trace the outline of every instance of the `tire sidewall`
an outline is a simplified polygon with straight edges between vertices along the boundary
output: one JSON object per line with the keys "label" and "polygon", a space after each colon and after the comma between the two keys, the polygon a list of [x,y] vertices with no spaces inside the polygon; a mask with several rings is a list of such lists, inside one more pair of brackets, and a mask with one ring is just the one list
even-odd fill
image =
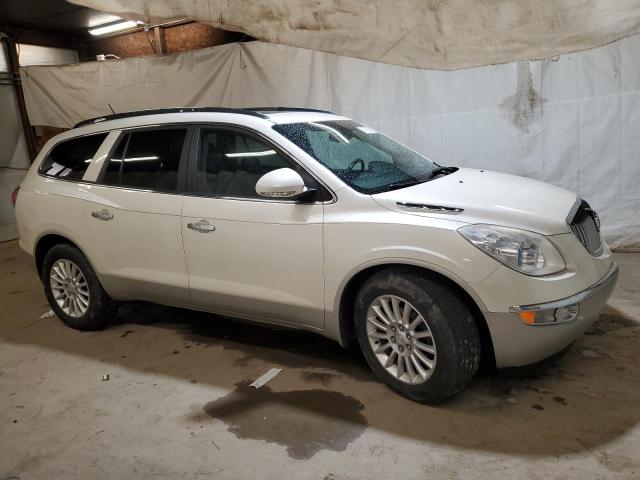
{"label": "tire sidewall", "polygon": [[[451,297],[452,293],[433,282],[428,282],[409,273],[398,273],[389,271],[376,276],[366,283],[357,295],[354,310],[355,329],[360,347],[369,365],[380,378],[392,389],[416,401],[431,403],[438,403],[449,398],[457,392],[456,380],[459,376],[457,369],[460,362],[457,345],[459,341],[450,327],[450,320],[453,316],[463,314],[470,315],[466,309],[460,310],[460,302],[444,302],[443,297]],[[367,336],[367,311],[373,300],[382,295],[395,295],[411,303],[425,319],[431,331],[436,350],[436,362],[434,370],[429,378],[421,384],[413,385],[400,381],[386,370],[373,351]]]}
{"label": "tire sidewall", "polygon": [[[104,303],[104,292],[93,269],[85,257],[78,249],[66,244],[60,244],[51,248],[45,257],[43,264],[42,275],[42,279],[46,296],[51,307],[56,314],[64,323],[73,328],[81,330],[95,330],[103,328],[107,323],[107,319],[102,315],[101,309]],[[80,317],[73,317],[65,313],[60,307],[55,299],[51,288],[50,277],[51,270],[56,261],[65,259],[74,263],[81,271],[87,282],[89,290],[89,306],[85,314]]]}

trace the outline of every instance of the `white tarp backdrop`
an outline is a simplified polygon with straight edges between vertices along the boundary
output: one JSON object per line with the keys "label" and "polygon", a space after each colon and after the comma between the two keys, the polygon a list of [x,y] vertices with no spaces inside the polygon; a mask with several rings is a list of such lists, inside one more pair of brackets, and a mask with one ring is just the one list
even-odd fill
{"label": "white tarp backdrop", "polygon": [[640,32],[640,0],[343,0],[70,0],[74,3],[118,15],[139,19],[152,23],[161,19],[187,18],[208,23],[223,29],[244,32],[260,40],[404,66],[437,69],[455,69],[532,59],[548,58],[559,54],[590,49]]}
{"label": "white tarp backdrop", "polygon": [[118,112],[138,109],[177,106],[301,106],[323,108],[351,116],[412,147],[441,164],[492,169],[539,179],[577,191],[602,215],[604,236],[615,247],[640,249],[640,47],[640,36],[633,36],[596,49],[551,60],[526,61],[454,71],[422,70],[390,65],[287,46],[255,42],[227,45],[168,56],[85,63],[72,66],[22,68],[21,75],[31,124],[70,127],[80,120],[110,113],[108,103]]}

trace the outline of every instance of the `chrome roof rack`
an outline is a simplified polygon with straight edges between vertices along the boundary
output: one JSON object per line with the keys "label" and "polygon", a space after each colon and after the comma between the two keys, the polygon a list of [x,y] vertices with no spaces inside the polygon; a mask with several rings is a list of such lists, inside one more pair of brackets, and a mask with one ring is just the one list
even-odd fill
{"label": "chrome roof rack", "polygon": [[261,118],[269,118],[264,113],[277,112],[284,112],[288,111],[295,112],[303,112],[334,113],[329,111],[307,108],[285,107],[266,107],[244,108],[203,107],[176,107],[174,108],[150,109],[112,114],[84,120],[76,124],[74,128],[85,126],[112,120],[151,115],[178,113],[211,112],[209,113],[231,113],[248,115]]}
{"label": "chrome roof rack", "polygon": [[326,110],[307,108],[295,107],[252,107],[244,109],[250,111],[270,113],[275,112],[307,112],[322,113],[335,114],[333,112]]}
{"label": "chrome roof rack", "polygon": [[249,115],[261,118],[267,118],[267,116],[258,112],[246,109],[210,107],[179,107],[175,108],[151,109],[112,114],[85,120],[78,123],[73,127],[76,128],[84,126],[112,120],[142,116],[163,114],[180,113],[208,112],[215,113],[232,113]]}

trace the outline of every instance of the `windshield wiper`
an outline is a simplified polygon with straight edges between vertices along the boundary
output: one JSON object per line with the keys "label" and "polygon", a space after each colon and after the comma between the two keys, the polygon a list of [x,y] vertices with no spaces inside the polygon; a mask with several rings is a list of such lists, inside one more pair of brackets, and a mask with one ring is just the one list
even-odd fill
{"label": "windshield wiper", "polygon": [[459,169],[456,167],[449,166],[447,167],[440,167],[431,172],[431,174],[430,178],[435,178],[436,176],[443,175],[447,175],[455,172]]}
{"label": "windshield wiper", "polygon": [[409,180],[402,182],[398,182],[387,185],[378,191],[373,193],[380,193],[407,187],[413,186],[418,184],[423,183],[436,177],[440,175],[447,175],[453,173],[459,169],[458,167],[450,167],[440,167],[434,170],[427,175],[429,176],[418,178],[413,178]]}
{"label": "windshield wiper", "polygon": [[393,183],[386,185],[383,189],[378,192],[374,193],[379,193],[407,187],[419,184],[424,182],[427,180],[418,180],[414,179],[410,181],[409,181]]}

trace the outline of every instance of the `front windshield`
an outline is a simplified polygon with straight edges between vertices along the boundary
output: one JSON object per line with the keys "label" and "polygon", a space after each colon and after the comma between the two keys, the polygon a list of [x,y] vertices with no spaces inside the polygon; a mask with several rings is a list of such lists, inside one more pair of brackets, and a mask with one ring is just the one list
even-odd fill
{"label": "front windshield", "polygon": [[343,181],[359,192],[370,194],[378,193],[427,181],[433,177],[439,166],[423,156],[379,133],[352,120],[326,121],[280,124],[274,126],[273,128],[328,168]]}

